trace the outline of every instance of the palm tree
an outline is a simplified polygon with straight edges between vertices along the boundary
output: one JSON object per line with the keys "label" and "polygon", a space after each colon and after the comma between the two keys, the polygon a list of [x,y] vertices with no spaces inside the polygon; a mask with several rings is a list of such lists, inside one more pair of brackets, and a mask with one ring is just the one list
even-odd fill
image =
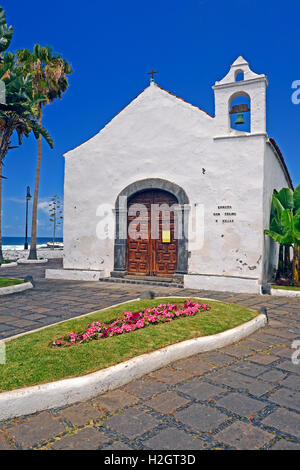
{"label": "palm tree", "polygon": [[[52,52],[52,48],[48,46],[42,47],[37,43],[30,52],[27,48],[17,51],[18,61],[24,71],[32,74],[34,90],[37,96],[43,95],[45,99],[39,102],[38,109],[38,123],[42,127],[42,107],[52,102],[58,98],[62,98],[63,93],[68,89],[68,75],[72,73],[71,65],[61,56]],[[42,146],[41,135],[38,140],[37,163],[36,169],[35,186],[32,214],[32,223],[29,259],[37,259],[36,239],[37,233],[37,213],[39,185],[41,162]]]}
{"label": "palm tree", "polygon": [[32,131],[37,139],[43,136],[52,148],[53,144],[50,136],[45,128],[41,127],[37,121],[38,111],[40,102],[44,100],[44,96],[35,94],[34,92],[32,78],[30,74],[24,75],[24,71],[17,65],[15,55],[11,53],[7,53],[2,59],[0,66],[0,75],[5,85],[6,98],[4,103],[0,103],[0,263],[3,261],[1,227],[1,208],[2,170],[4,159],[9,151],[13,134],[16,133],[18,137],[18,142],[21,146],[24,134],[27,138]]}
{"label": "palm tree", "polygon": [[14,30],[13,30],[12,26],[8,26],[6,21],[6,17],[4,9],[0,6],[0,60],[2,63],[2,53],[7,50],[11,42]]}
{"label": "palm tree", "polygon": [[7,25],[5,13],[2,7],[0,7],[0,77],[5,86],[5,99],[1,95],[0,106],[0,265],[3,260],[2,245],[2,232],[1,228],[2,216],[2,180],[3,178],[2,171],[4,159],[8,152],[13,134],[17,133],[20,145],[21,145],[23,136],[28,136],[32,131],[37,139],[42,134],[51,146],[52,144],[51,138],[45,129],[40,127],[36,120],[37,105],[44,97],[33,94],[33,87],[31,75],[24,75],[22,70],[16,65],[16,56],[11,53],[4,54],[10,44],[13,34],[13,28]]}

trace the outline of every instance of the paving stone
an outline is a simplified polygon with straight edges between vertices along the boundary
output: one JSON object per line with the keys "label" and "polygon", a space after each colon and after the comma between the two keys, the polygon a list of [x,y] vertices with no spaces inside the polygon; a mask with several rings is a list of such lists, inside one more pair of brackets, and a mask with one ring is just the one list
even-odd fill
{"label": "paving stone", "polygon": [[0,323],[9,323],[17,321],[17,317],[12,316],[14,315],[7,316],[9,315],[4,315],[0,314]]}
{"label": "paving stone", "polygon": [[28,314],[24,315],[24,317],[26,320],[36,321],[43,320],[47,318],[48,317],[44,315],[34,314]]}
{"label": "paving stone", "polygon": [[279,357],[284,358],[291,360],[291,357],[293,353],[295,350],[291,348],[275,348],[273,349],[272,350],[272,354],[273,354]]}
{"label": "paving stone", "polygon": [[232,365],[229,369],[229,370],[233,370],[236,372],[242,373],[256,378],[257,377],[264,372],[268,370],[265,366],[258,364],[253,364],[253,363],[249,361],[245,361],[238,364],[233,367]]}
{"label": "paving stone", "polygon": [[[294,409],[298,411],[300,411],[300,392],[293,390],[286,389],[282,388],[274,393],[269,399],[269,400],[278,404],[281,406]],[[300,426],[300,416],[299,418],[299,428]]]}
{"label": "paving stone", "polygon": [[284,439],[281,439],[275,443],[271,448],[270,450],[300,450],[300,444],[295,443]]}
{"label": "paving stone", "polygon": [[109,451],[116,450],[132,450],[132,448],[128,445],[124,443],[121,441],[117,441],[107,446],[103,446],[101,450]]}
{"label": "paving stone", "polygon": [[296,437],[300,438],[299,414],[294,413],[289,411],[285,409],[280,408],[275,410],[262,421],[262,424],[273,427],[281,431]]}
{"label": "paving stone", "polygon": [[75,434],[69,435],[63,437],[58,441],[51,445],[51,449],[58,450],[93,450],[97,449],[102,446],[106,443],[112,439],[109,437],[105,436],[105,434],[94,428],[87,428],[82,430]]}
{"label": "paving stone", "polygon": [[195,375],[200,375],[215,368],[215,366],[197,359],[198,358],[187,358],[189,359],[181,360],[179,361],[174,364],[174,367],[178,368],[179,370],[183,369]]}
{"label": "paving stone", "polygon": [[278,360],[278,357],[273,355],[264,354],[258,353],[248,359],[252,362],[263,365],[268,365]]}
{"label": "paving stone", "polygon": [[230,393],[230,394],[222,398],[217,401],[217,405],[225,408],[241,416],[249,417],[255,414],[266,406],[264,402],[250,398],[244,395],[236,393]]}
{"label": "paving stone", "polygon": [[199,358],[203,360],[214,364],[218,366],[219,365],[226,365],[233,362],[234,358],[222,352],[222,348],[219,352],[212,352],[207,354],[203,354],[199,355]]}
{"label": "paving stone", "polygon": [[225,348],[224,347],[224,352],[227,354],[237,358],[242,358],[249,355],[253,354],[253,351],[249,349],[244,348],[237,346],[229,346]]}
{"label": "paving stone", "polygon": [[271,382],[275,384],[281,383],[281,382],[286,376],[287,375],[283,372],[276,369],[271,369],[259,376],[259,379],[264,381],[267,382]]}
{"label": "paving stone", "polygon": [[43,412],[35,416],[31,417],[24,423],[18,424],[14,426],[8,430],[8,434],[24,449],[33,447],[36,444],[40,442],[48,439],[58,435],[65,431],[65,426],[56,419],[55,419],[47,412]]}
{"label": "paving stone", "polygon": [[86,424],[90,421],[99,419],[103,413],[92,406],[88,403],[83,402],[79,404],[73,405],[62,410],[61,409],[59,413],[62,418],[72,423],[73,426],[80,426]]}
{"label": "paving stone", "polygon": [[300,391],[300,377],[295,375],[291,375],[281,382],[281,385],[285,387],[292,388],[292,389]]}
{"label": "paving stone", "polygon": [[[259,397],[270,391],[274,388],[275,384],[270,383],[266,383],[259,381],[254,378],[237,373],[233,371],[227,371],[229,372],[224,372],[214,379],[219,383],[222,383],[229,386],[229,387],[237,389],[246,390],[253,395]],[[211,376],[210,378],[214,380]]]}
{"label": "paving stone", "polygon": [[150,376],[167,383],[167,384],[174,385],[180,382],[182,382],[186,380],[192,376],[193,374],[186,371],[173,369],[169,368],[165,368],[157,370],[151,373]]}
{"label": "paving stone", "polygon": [[202,381],[200,379],[196,379],[185,384],[177,386],[177,390],[195,399],[199,400],[204,401],[217,395],[223,393],[223,389]]}
{"label": "paving stone", "polygon": [[109,428],[113,429],[113,430],[122,434],[128,438],[134,439],[140,436],[156,427],[159,423],[159,421],[148,414],[137,409],[129,409],[124,412],[117,415],[105,421],[104,425]]}
{"label": "paving stone", "polygon": [[105,408],[110,411],[114,411],[125,407],[133,404],[137,402],[138,398],[124,391],[118,389],[106,393],[97,397],[91,402],[100,408]]}
{"label": "paving stone", "polygon": [[280,369],[285,370],[292,372],[294,372],[298,374],[300,374],[300,364],[292,364],[294,363],[290,360],[291,361],[284,361],[284,362],[277,365],[276,367]]}
{"label": "paving stone", "polygon": [[13,326],[9,325],[7,325],[3,323],[4,324],[0,324],[0,331],[3,332],[7,331],[11,331],[15,328]]}
{"label": "paving stone", "polygon": [[157,411],[161,413],[169,413],[187,404],[190,401],[186,399],[173,392],[169,391],[161,394],[150,400],[145,402],[145,405],[149,406]]}
{"label": "paving stone", "polygon": [[204,405],[197,404],[193,404],[184,410],[173,414],[176,419],[190,427],[199,431],[205,432],[213,430],[228,419],[226,415],[211,407]]}
{"label": "paving stone", "polygon": [[239,421],[236,421],[231,425],[218,433],[215,437],[218,440],[235,448],[239,450],[254,450],[258,449],[262,447],[273,439],[274,435],[250,424]]}
{"label": "paving stone", "polygon": [[268,335],[271,335],[277,337],[282,343],[281,338],[291,340],[291,341],[296,338],[296,335],[292,332],[285,330],[277,328],[268,328],[268,330],[266,331]]}
{"label": "paving stone", "polygon": [[148,398],[155,394],[157,394],[161,392],[166,390],[166,386],[165,385],[158,382],[156,382],[152,380],[137,380],[130,383],[123,388],[127,393],[133,394],[140,398]]}
{"label": "paving stone", "polygon": [[254,338],[252,339],[248,338],[250,339],[242,340],[238,345],[252,351],[259,351],[266,350],[270,349],[266,346],[266,344],[255,340]]}
{"label": "paving stone", "polygon": [[173,427],[169,427],[161,431],[153,437],[147,440],[143,443],[147,449],[159,450],[198,450],[203,449],[203,441],[197,438],[192,437],[185,432],[177,429]]}
{"label": "paving stone", "polygon": [[255,338],[256,336],[256,339],[263,342],[267,344],[274,345],[278,345],[286,342],[287,341],[283,338],[277,337],[263,333],[256,333]]}

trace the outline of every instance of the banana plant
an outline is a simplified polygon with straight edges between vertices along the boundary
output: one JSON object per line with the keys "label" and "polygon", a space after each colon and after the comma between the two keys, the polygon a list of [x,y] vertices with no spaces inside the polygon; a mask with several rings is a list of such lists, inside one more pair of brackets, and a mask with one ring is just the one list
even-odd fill
{"label": "banana plant", "polygon": [[288,188],[283,188],[280,192],[274,191],[272,198],[270,229],[264,232],[281,245],[293,246],[293,281],[294,285],[299,285],[299,275],[300,235],[300,183],[294,192]]}

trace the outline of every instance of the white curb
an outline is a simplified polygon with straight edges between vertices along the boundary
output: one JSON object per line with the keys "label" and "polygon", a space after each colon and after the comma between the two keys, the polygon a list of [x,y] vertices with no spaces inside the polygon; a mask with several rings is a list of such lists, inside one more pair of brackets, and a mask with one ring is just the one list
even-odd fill
{"label": "white curb", "polygon": [[0,268],[13,267],[18,266],[18,263],[16,262],[13,262],[9,263],[5,263],[0,265]]}
{"label": "white curb", "polygon": [[298,291],[282,289],[275,289],[271,288],[271,295],[274,296],[291,297],[300,297],[300,290]]}
{"label": "white curb", "polygon": [[19,264],[44,264],[48,262],[48,259],[42,259],[34,260],[21,258],[17,260],[18,265]]}
{"label": "white curb", "polygon": [[148,354],[143,354],[134,358],[116,365],[84,376],[62,380],[54,382],[1,393],[0,398],[0,420],[21,416],[44,410],[71,404],[76,402],[90,399],[98,395],[126,384],[144,375],[167,365],[177,360],[200,353],[216,349],[238,341],[254,332],[265,325],[267,320],[265,315],[260,314],[252,320],[244,324],[224,332],[209,336],[196,338],[171,345]]}
{"label": "white curb", "polygon": [[53,269],[46,269],[45,274],[45,279],[64,280],[87,281],[94,281],[98,282],[101,277],[104,277],[104,271],[102,270],[94,271],[90,270],[90,271],[85,270]]}
{"label": "white curb", "polygon": [[15,293],[20,292],[33,288],[33,284],[32,286],[31,282],[25,282],[25,283],[9,286],[0,288],[0,296],[2,296]]}

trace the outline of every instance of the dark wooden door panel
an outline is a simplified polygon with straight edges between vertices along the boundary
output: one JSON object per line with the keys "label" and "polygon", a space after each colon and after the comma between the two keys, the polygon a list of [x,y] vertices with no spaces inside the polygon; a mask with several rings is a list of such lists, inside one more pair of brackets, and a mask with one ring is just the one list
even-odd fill
{"label": "dark wooden door panel", "polygon": [[[135,232],[139,232],[139,238],[135,240],[130,237],[130,230],[128,230],[127,245],[127,272],[142,275],[153,275],[162,276],[171,275],[176,272],[177,264],[177,255],[178,243],[175,237],[175,212],[171,212],[169,227],[164,225],[162,219],[162,212],[152,211],[151,210],[153,204],[166,204],[170,206],[177,203],[175,197],[166,192],[158,190],[153,190],[140,193],[132,198],[128,204],[128,210],[135,204],[141,203],[146,207],[148,214],[148,221],[137,217],[142,215],[138,212],[128,216],[128,228]],[[164,229],[170,237],[170,241],[164,241],[163,234]],[[151,239],[151,226],[154,236],[158,233],[158,238]]]}

